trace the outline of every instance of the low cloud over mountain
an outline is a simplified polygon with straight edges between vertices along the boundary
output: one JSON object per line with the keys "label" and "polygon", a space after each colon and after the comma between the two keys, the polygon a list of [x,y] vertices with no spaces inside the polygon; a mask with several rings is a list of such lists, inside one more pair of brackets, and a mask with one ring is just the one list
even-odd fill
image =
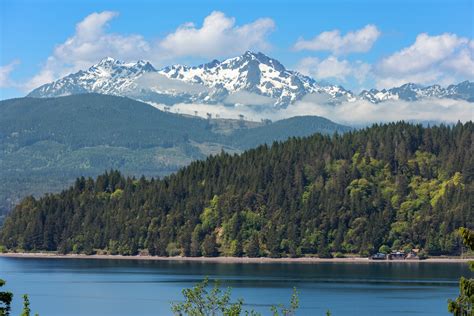
{"label": "low cloud over mountain", "polygon": [[275,120],[301,115],[319,115],[348,124],[362,124],[376,121],[413,120],[447,121],[447,122],[471,120],[473,116],[474,98],[474,83],[467,81],[444,88],[438,85],[424,87],[414,84],[405,84],[399,87],[379,90],[375,89],[365,90],[358,94],[337,85],[323,84],[298,72],[286,69],[280,62],[261,53],[247,52],[241,56],[219,61],[215,60],[198,66],[174,65],[157,70],[151,63],[141,60],[135,63],[127,63],[110,58],[105,58],[96,65],[35,89],[28,95],[32,97],[52,97],[84,93],[96,93],[125,96],[150,103],[156,107],[168,111],[206,117],[210,114],[215,117],[238,118],[243,116],[250,120],[270,119]]}

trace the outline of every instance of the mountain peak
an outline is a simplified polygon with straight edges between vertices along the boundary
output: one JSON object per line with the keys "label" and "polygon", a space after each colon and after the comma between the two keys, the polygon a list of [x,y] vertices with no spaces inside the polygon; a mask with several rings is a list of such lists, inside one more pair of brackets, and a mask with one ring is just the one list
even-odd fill
{"label": "mountain peak", "polygon": [[96,64],[95,64],[88,69],[93,70],[94,70],[98,68],[105,68],[107,69],[117,67],[135,68],[142,69],[146,71],[156,71],[156,70],[151,64],[149,61],[143,60],[141,59],[136,62],[132,62],[126,63],[123,61],[109,57],[104,57]]}
{"label": "mountain peak", "polygon": [[248,58],[257,58],[263,56],[267,57],[262,53],[260,52],[253,52],[248,50],[241,56]]}
{"label": "mountain peak", "polygon": [[107,57],[109,56],[103,58],[96,64],[92,66],[106,66],[114,64],[120,64],[124,63],[111,57]]}
{"label": "mountain peak", "polygon": [[155,72],[157,71],[149,61],[143,60],[138,60],[133,66],[143,69],[144,71],[151,72]]}
{"label": "mountain peak", "polygon": [[419,85],[411,82],[408,83],[406,83],[398,87],[398,88],[403,89],[411,89],[411,90],[423,88]]}
{"label": "mountain peak", "polygon": [[245,59],[255,59],[259,61],[264,63],[270,60],[276,61],[276,59],[274,59],[268,56],[261,52],[257,52],[247,51],[241,56]]}

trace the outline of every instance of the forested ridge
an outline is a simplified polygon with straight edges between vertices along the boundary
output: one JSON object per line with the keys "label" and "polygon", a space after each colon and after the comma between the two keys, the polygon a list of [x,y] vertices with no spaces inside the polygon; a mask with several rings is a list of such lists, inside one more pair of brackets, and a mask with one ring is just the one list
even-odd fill
{"label": "forested ridge", "polygon": [[142,102],[123,97],[95,94],[83,94],[52,98],[21,98],[0,101],[0,167],[0,223],[2,222],[2,213],[6,213],[26,195],[39,196],[47,192],[58,192],[72,184],[78,176],[95,177],[109,169],[118,169],[125,175],[141,177],[165,176],[198,159],[204,159],[210,154],[218,154],[222,148],[229,152],[239,152],[265,143],[270,144],[274,141],[282,141],[291,136],[307,136],[317,132],[332,134],[336,131],[342,133],[352,129],[317,116],[296,117],[276,122],[250,122],[243,120],[206,119],[164,112]]}
{"label": "forested ridge", "polygon": [[219,256],[300,256],[316,254],[323,257],[335,252],[367,255],[375,252],[383,245],[397,249],[418,247],[432,255],[455,254],[461,252],[461,241],[456,231],[460,226],[474,228],[474,124],[470,122],[453,126],[424,127],[405,123],[392,123],[332,136],[319,134],[261,146],[238,155],[224,153],[196,162],[163,179],[126,178],[117,171],[110,171],[96,178],[78,178],[72,187],[58,194],[48,194],[39,199],[25,198],[6,219],[0,233],[0,243],[10,249],[29,251],[44,250],[92,254],[96,252],[131,255],[147,251],[150,255]]}

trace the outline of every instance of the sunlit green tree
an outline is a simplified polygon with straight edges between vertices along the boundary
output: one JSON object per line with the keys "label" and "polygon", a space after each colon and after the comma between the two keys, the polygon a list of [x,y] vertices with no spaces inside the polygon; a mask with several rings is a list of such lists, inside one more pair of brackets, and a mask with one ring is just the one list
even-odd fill
{"label": "sunlit green tree", "polygon": [[[185,301],[172,304],[172,310],[175,315],[184,316],[237,316],[241,315],[252,316],[258,316],[261,315],[253,310],[243,310],[244,299],[239,299],[235,302],[231,302],[231,289],[222,290],[219,286],[219,282],[215,282],[211,290],[208,290],[209,284],[208,277],[192,288],[182,290]],[[272,316],[294,316],[299,306],[298,292],[294,288],[289,306],[282,304],[271,307]]]}
{"label": "sunlit green tree", "polygon": [[[474,279],[469,279],[461,277],[459,286],[460,292],[459,296],[454,300],[449,300],[448,307],[449,311],[456,316],[470,316],[474,315]],[[468,229],[464,228],[460,228],[459,231],[463,239],[465,245],[472,251],[474,251],[474,232]],[[474,261],[469,262],[471,271],[474,271]]]}

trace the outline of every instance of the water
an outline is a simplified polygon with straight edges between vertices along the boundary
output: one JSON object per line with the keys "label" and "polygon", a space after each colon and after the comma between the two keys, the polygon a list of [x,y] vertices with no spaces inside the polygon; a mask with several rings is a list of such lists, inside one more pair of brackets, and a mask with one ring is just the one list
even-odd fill
{"label": "water", "polygon": [[211,279],[220,279],[225,286],[233,287],[233,298],[244,298],[247,309],[253,309],[268,315],[270,305],[283,302],[288,302],[294,286],[298,288],[301,307],[297,315],[324,315],[328,308],[335,315],[447,315],[447,299],[456,297],[458,290],[458,279],[460,275],[471,276],[466,264],[452,263],[445,264],[431,263],[360,263],[328,263],[306,264],[302,263],[260,264],[223,264],[195,262],[71,259],[2,258],[0,260],[0,277],[7,280],[6,288],[16,294],[12,315],[19,315],[21,308],[21,294],[29,293],[33,312],[38,312],[40,316],[109,315],[170,315],[170,302],[182,299],[181,290],[192,286],[207,276]]}

